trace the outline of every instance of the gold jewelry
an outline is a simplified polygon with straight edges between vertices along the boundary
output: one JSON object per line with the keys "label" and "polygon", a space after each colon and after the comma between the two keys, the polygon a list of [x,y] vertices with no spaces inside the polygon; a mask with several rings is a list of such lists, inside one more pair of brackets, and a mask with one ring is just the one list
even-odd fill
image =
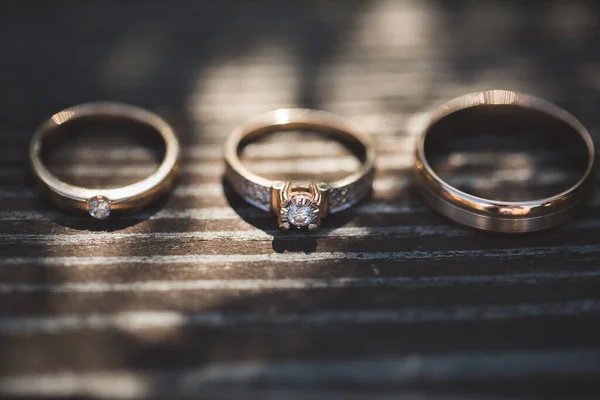
{"label": "gold jewelry", "polygon": [[[177,172],[180,155],[180,148],[178,140],[171,126],[160,117],[146,110],[134,106],[116,103],[86,103],[69,108],[54,115],[36,131],[31,141],[29,151],[31,167],[35,176],[42,186],[48,190],[51,198],[55,204],[62,208],[88,211],[92,217],[101,219],[109,216],[112,210],[135,210],[144,207],[171,189]],[[156,171],[146,178],[130,185],[107,189],[98,189],[75,186],[62,181],[49,171],[43,162],[41,156],[44,144],[49,137],[58,135],[65,130],[58,128],[73,121],[89,118],[124,118],[152,128],[158,132],[164,141],[166,149],[164,159]]]}
{"label": "gold jewelry", "polygon": [[[226,178],[235,191],[247,202],[265,211],[272,211],[277,215],[279,227],[283,230],[306,227],[310,232],[319,228],[322,218],[329,213],[334,213],[345,209],[357,203],[370,192],[374,176],[374,164],[375,154],[369,137],[361,133],[338,116],[320,111],[304,109],[280,109],[259,116],[235,130],[228,139],[225,146]],[[321,182],[299,183],[272,181],[259,176],[249,171],[239,159],[239,154],[245,145],[263,135],[275,131],[288,131],[300,129],[311,129],[329,134],[343,142],[353,149],[362,162],[360,169],[354,173],[340,180],[329,183]]]}
{"label": "gold jewelry", "polygon": [[[565,222],[576,214],[585,204],[593,188],[595,168],[595,150],[593,140],[582,124],[566,111],[553,104],[539,98],[515,92],[502,90],[491,90],[465,95],[451,100],[433,112],[427,126],[418,139],[416,146],[415,180],[418,189],[427,203],[443,215],[459,223],[484,230],[509,233],[523,233],[550,228]],[[540,112],[556,119],[557,123],[566,124],[571,132],[582,139],[587,149],[587,164],[583,175],[576,184],[562,192],[546,198],[520,202],[512,202],[487,199],[471,195],[452,186],[443,180],[433,171],[426,158],[425,145],[431,127],[457,111],[474,107],[497,107],[509,105],[515,106]]]}

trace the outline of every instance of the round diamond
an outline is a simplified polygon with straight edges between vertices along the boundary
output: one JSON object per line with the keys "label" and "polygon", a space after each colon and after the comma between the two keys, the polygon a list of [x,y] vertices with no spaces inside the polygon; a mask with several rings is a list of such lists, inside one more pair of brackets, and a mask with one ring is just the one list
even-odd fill
{"label": "round diamond", "polygon": [[110,215],[110,205],[108,199],[101,197],[97,197],[90,200],[88,208],[89,213],[92,217],[100,219],[104,219]]}
{"label": "round diamond", "polygon": [[312,208],[309,201],[307,205],[307,202],[303,199],[294,199],[291,204],[289,208],[288,218],[289,222],[297,227],[301,227],[308,226],[312,221],[314,217]]}

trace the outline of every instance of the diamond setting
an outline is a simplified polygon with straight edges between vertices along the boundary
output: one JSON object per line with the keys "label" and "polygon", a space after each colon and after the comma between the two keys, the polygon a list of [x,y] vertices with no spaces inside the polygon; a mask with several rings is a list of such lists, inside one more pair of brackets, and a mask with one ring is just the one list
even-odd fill
{"label": "diamond setting", "polygon": [[293,225],[299,228],[307,226],[314,220],[315,216],[314,210],[311,206],[311,201],[308,197],[302,196],[295,196],[290,200],[289,209],[287,215],[287,220]]}
{"label": "diamond setting", "polygon": [[319,228],[322,217],[327,213],[327,201],[324,196],[330,189],[329,185],[323,183],[317,184],[311,183],[307,186],[294,185],[290,182],[275,182],[272,186],[272,206],[278,217],[278,224],[280,229],[285,231],[289,230],[293,227],[299,229],[306,228],[310,231],[315,231]]}
{"label": "diamond setting", "polygon": [[111,210],[110,204],[108,199],[102,196],[98,196],[93,198],[88,201],[88,211],[91,216],[97,219],[103,219],[107,218],[110,214]]}

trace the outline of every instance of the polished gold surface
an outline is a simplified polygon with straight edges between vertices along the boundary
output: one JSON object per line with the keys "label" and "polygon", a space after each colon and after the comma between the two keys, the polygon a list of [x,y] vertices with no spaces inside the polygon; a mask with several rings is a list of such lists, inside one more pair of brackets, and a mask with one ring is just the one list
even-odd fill
{"label": "polished gold surface", "polygon": [[[343,210],[357,203],[370,192],[374,176],[375,154],[370,138],[336,115],[320,111],[305,109],[279,109],[259,116],[234,131],[228,139],[225,146],[226,178],[236,192],[249,203],[261,209],[274,212],[277,216],[280,229],[287,230],[293,226],[297,228],[305,227],[312,231],[318,229],[322,218],[328,214]],[[302,129],[326,132],[355,150],[362,163],[359,170],[342,179],[330,183],[309,181],[298,183],[274,181],[258,176],[247,169],[240,160],[239,153],[243,146],[265,134],[276,131],[289,131]]]}
{"label": "polished gold surface", "polygon": [[[593,189],[595,157],[595,147],[592,139],[582,124],[566,111],[542,99],[516,92],[504,90],[491,90],[465,95],[452,100],[443,105],[431,114],[427,126],[418,139],[415,152],[415,183],[426,202],[443,215],[459,223],[484,230],[508,233],[523,233],[551,228],[570,219],[582,208]],[[500,105],[512,105],[539,111],[568,124],[571,129],[578,134],[585,144],[588,158],[585,170],[578,182],[568,189],[549,197],[520,202],[500,201],[478,197],[460,190],[441,179],[429,165],[425,151],[425,140],[432,125],[454,112],[471,107],[492,107]]]}
{"label": "polished gold surface", "polygon": [[[96,218],[106,218],[111,211],[130,210],[137,210],[147,205],[172,188],[177,171],[180,155],[180,148],[178,140],[171,126],[161,118],[151,112],[134,106],[117,103],[106,103],[88,103],[75,106],[62,111],[54,115],[36,131],[31,141],[29,150],[30,162],[33,173],[41,185],[46,189],[51,199],[60,207],[67,210],[80,210],[87,211]],[[159,133],[165,144],[165,152],[164,159],[156,171],[146,178],[130,185],[107,189],[93,188],[72,185],[57,178],[44,164],[42,158],[42,153],[44,149],[44,142],[49,136],[61,134],[58,127],[73,121],[86,118],[116,118],[127,119],[139,124],[151,127]]]}

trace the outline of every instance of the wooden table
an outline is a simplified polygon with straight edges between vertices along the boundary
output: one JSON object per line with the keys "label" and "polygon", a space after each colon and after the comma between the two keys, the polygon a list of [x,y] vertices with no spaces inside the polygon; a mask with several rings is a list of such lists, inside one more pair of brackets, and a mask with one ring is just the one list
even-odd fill
{"label": "wooden table", "polygon": [[[594,397],[600,387],[600,197],[578,220],[548,232],[517,237],[487,235],[457,226],[428,210],[413,192],[409,175],[415,128],[426,109],[462,93],[489,88],[510,88],[545,97],[572,111],[598,139],[600,120],[597,108],[600,85],[599,9],[590,2],[565,1],[539,5],[498,1],[459,2],[375,1],[132,2],[4,1],[0,7],[1,83],[0,142],[0,396],[110,398],[358,399],[362,398],[461,399]],[[327,218],[318,235],[279,234],[271,217],[244,204],[222,184],[221,144],[233,127],[260,112],[288,106],[320,108],[346,116],[372,134],[380,157],[373,198],[350,210]],[[162,203],[138,215],[102,222],[64,213],[36,194],[27,175],[27,142],[36,126],[55,112],[72,105],[91,100],[116,100],[147,107],[172,122],[184,146],[181,178],[174,193]],[[52,166],[76,182],[89,184],[132,181],[154,166],[154,148],[100,133],[57,152]],[[306,136],[293,142],[268,142],[247,151],[246,158],[258,170],[307,175],[323,168],[333,175],[353,166],[343,149]],[[460,178],[490,188],[501,187],[507,176],[534,187],[555,178],[551,163],[546,174],[522,164],[497,174],[494,163],[480,157]]]}

